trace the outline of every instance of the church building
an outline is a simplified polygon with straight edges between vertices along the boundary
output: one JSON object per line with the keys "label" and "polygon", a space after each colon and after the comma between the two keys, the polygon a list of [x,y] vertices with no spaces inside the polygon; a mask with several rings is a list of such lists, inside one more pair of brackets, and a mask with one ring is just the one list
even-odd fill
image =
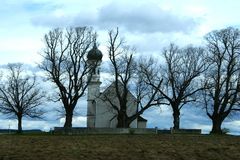
{"label": "church building", "polygon": [[[97,61],[98,63],[91,78],[91,80],[88,86],[87,105],[87,127],[92,128],[116,128],[117,124],[117,113],[112,106],[109,101],[110,98],[112,103],[119,107],[119,103],[116,94],[115,90],[114,83],[113,83],[106,89],[101,93],[100,90],[100,86],[102,82],[100,80],[100,69],[102,57],[103,56],[101,51],[97,48],[96,43],[90,51],[89,51],[87,56],[89,65],[90,64],[95,64]],[[128,116],[130,116],[137,112],[137,107],[136,98],[130,93],[128,96],[127,112]],[[131,128],[146,128],[146,126],[147,120],[139,116],[138,118],[133,121],[130,125]],[[105,99],[107,98],[108,100]]]}

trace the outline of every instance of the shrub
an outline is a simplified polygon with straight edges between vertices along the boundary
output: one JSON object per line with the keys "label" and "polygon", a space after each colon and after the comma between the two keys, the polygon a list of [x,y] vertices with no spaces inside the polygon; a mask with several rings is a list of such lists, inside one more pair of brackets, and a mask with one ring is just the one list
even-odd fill
{"label": "shrub", "polygon": [[223,134],[228,134],[230,131],[230,129],[228,128],[223,128],[222,131]]}

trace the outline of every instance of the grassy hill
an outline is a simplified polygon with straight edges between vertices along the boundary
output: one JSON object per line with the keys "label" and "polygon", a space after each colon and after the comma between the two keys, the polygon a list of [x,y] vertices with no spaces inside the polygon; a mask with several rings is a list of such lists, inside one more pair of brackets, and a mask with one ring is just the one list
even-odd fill
{"label": "grassy hill", "polygon": [[164,135],[84,135],[74,136],[52,135],[27,135],[0,135],[0,160],[37,160],[35,159],[58,160],[102,160],[118,159],[127,160],[156,160],[204,160],[239,160],[240,154],[240,137],[230,136],[191,135],[172,135],[168,134]]}

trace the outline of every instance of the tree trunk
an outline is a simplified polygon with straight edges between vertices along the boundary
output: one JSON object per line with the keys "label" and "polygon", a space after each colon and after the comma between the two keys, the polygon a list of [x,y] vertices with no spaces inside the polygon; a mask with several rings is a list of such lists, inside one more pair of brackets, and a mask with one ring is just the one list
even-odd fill
{"label": "tree trunk", "polygon": [[128,119],[126,118],[128,118],[126,114],[124,113],[122,113],[120,112],[117,117],[118,122],[117,123],[117,128],[129,128]]}
{"label": "tree trunk", "polygon": [[212,118],[212,129],[210,133],[213,134],[222,134],[221,126],[223,121],[222,119],[221,121],[221,119],[217,117],[218,118]]}
{"label": "tree trunk", "polygon": [[66,111],[66,114],[64,127],[65,129],[69,129],[72,128],[72,123],[73,111]]}
{"label": "tree trunk", "polygon": [[18,129],[17,133],[22,133],[22,116],[18,116]]}
{"label": "tree trunk", "polygon": [[179,109],[173,109],[173,128],[175,129],[179,129],[180,127],[180,113]]}

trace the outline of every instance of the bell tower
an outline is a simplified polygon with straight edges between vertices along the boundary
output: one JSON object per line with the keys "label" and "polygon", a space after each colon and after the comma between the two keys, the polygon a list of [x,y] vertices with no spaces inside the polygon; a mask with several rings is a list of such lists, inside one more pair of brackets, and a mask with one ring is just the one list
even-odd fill
{"label": "bell tower", "polygon": [[87,59],[88,65],[93,66],[94,66],[94,68],[93,73],[88,75],[88,77],[90,80],[90,82],[88,86],[87,105],[87,127],[90,128],[95,128],[96,112],[96,103],[95,99],[99,96],[100,92],[100,87],[101,83],[100,78],[100,68],[102,57],[103,56],[102,53],[97,47],[96,43],[95,42],[93,48],[89,51],[87,55]]}

